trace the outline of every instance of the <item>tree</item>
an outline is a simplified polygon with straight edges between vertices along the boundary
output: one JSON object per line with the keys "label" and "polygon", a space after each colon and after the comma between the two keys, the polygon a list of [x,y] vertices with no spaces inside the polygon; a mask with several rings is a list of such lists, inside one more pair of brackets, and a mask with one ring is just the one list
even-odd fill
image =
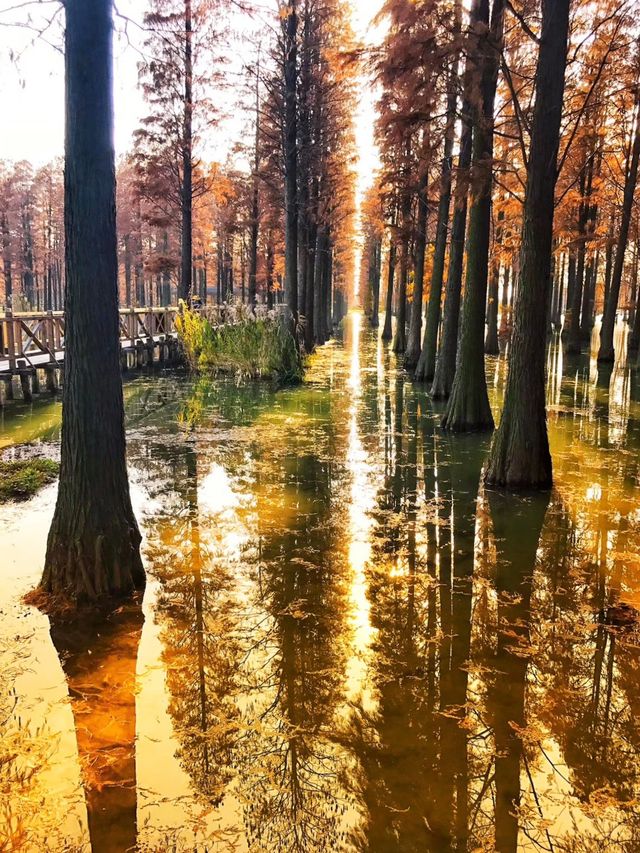
{"label": "tree", "polygon": [[488,397],[484,367],[484,333],[491,218],[494,107],[499,61],[503,35],[504,0],[493,0],[490,13],[489,0],[479,0],[476,13],[478,19],[473,21],[479,34],[472,52],[480,77],[480,89],[477,96],[479,102],[474,111],[472,165],[475,172],[467,244],[467,270],[462,322],[454,383],[442,422],[442,427],[455,431],[468,431],[493,429],[494,423]]}
{"label": "tree", "polygon": [[454,10],[452,66],[447,74],[449,79],[446,106],[446,123],[444,136],[440,180],[440,190],[431,283],[425,328],[421,351],[416,362],[409,361],[409,366],[415,367],[415,380],[430,381],[434,378],[436,366],[436,356],[441,313],[442,289],[445,266],[452,181],[452,161],[458,100],[459,60],[459,40],[462,11],[460,1],[456,0]]}
{"label": "tree", "polygon": [[486,476],[487,483],[512,488],[550,488],[552,481],[552,466],[547,434],[545,388],[546,321],[549,307],[554,202],[567,51],[570,0],[544,0],[536,80],[536,95],[531,136],[520,260],[520,281],[515,302],[515,320],[502,418],[491,449]]}
{"label": "tree", "polygon": [[149,34],[145,43],[146,60],[141,64],[140,75],[149,110],[136,134],[136,155],[140,194],[167,219],[180,223],[180,264],[179,297],[188,303],[193,291],[193,224],[194,202],[207,192],[206,173],[198,156],[199,146],[203,135],[211,130],[219,115],[210,98],[210,91],[217,81],[218,47],[222,32],[218,27],[222,2],[207,0],[151,0],[150,8],[145,17],[145,25]]}
{"label": "tree", "polygon": [[614,342],[614,331],[624,263],[628,240],[640,158],[640,75],[636,84],[634,109],[635,117],[632,133],[632,142],[629,148],[629,156],[626,171],[621,219],[610,285],[601,327],[598,363],[613,362],[615,357]]}
{"label": "tree", "polygon": [[66,0],[65,63],[66,130],[65,141],[65,214],[66,320],[60,479],[56,507],[49,535],[41,590],[78,603],[128,595],[144,587],[145,577],[140,554],[140,535],[131,505],[125,455],[124,410],[120,368],[112,85],[112,5],[110,0],[96,0],[90,5],[82,0]]}
{"label": "tree", "polygon": [[285,296],[294,326],[298,316],[298,188],[297,184],[298,162],[297,142],[298,138],[297,73],[297,53],[298,19],[296,0],[291,0],[282,11],[282,39],[283,43],[282,56],[283,67],[284,131],[283,135],[284,155],[285,201]]}

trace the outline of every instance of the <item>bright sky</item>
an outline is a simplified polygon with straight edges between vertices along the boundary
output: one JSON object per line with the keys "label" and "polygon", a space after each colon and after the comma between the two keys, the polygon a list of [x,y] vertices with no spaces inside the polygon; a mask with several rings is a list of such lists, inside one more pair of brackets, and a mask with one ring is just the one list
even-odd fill
{"label": "bright sky", "polygon": [[[62,154],[64,121],[63,58],[59,48],[62,38],[59,24],[51,27],[46,35],[49,44],[23,25],[27,22],[27,11],[22,9],[11,17],[1,11],[15,5],[11,0],[0,0],[0,101],[3,106],[4,121],[0,141],[0,159],[18,160],[26,159],[39,166]],[[119,32],[115,46],[115,131],[116,151],[119,155],[130,148],[132,135],[144,110],[142,96],[137,87],[137,63],[139,55],[134,45],[142,39],[138,26],[121,18],[115,22]],[[359,169],[361,188],[367,185],[377,165],[377,155],[373,142],[373,127],[374,113],[372,87],[364,83],[355,124],[361,161]],[[358,36],[367,39],[371,37],[370,22],[381,4],[381,0],[351,0],[353,8],[353,25]],[[146,7],[145,0],[117,0],[116,7],[120,15],[140,22]],[[50,17],[59,6],[53,1],[37,8],[32,13],[36,22],[44,14]],[[237,124],[227,132],[228,137],[239,132]],[[5,26],[11,22],[19,22],[22,26]]]}

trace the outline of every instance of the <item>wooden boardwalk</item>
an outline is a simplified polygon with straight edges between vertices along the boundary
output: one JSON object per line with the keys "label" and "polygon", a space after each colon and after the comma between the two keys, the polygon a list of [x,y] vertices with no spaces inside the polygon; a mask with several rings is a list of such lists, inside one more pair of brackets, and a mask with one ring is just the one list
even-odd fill
{"label": "wooden boardwalk", "polygon": [[[0,316],[0,405],[14,397],[18,385],[23,398],[28,401],[41,390],[42,380],[47,391],[55,392],[59,386],[61,368],[64,361],[64,344],[65,324],[63,312],[8,312]],[[176,306],[152,308],[132,308],[120,310],[120,339],[122,366],[124,370],[175,357],[177,346],[176,318],[179,310]],[[204,309],[211,315],[219,313],[219,308]],[[218,322],[220,318],[212,316],[213,322]]]}

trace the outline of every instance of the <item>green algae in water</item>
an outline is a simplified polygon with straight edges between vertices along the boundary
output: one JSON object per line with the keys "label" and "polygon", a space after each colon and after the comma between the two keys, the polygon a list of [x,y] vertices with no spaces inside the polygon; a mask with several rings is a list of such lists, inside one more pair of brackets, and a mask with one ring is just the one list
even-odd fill
{"label": "green algae in water", "polygon": [[59,472],[59,464],[53,460],[40,458],[9,461],[0,461],[0,503],[12,500],[26,500],[35,494],[43,487],[56,479]]}

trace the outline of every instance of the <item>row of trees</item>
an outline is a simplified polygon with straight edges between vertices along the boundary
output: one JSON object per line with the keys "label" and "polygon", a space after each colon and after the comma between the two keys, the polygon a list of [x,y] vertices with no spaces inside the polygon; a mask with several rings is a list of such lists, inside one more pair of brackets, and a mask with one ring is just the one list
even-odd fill
{"label": "row of trees", "polygon": [[467,14],[459,2],[389,0],[382,9],[390,26],[373,62],[381,91],[377,132],[383,167],[364,204],[363,290],[373,326],[377,326],[382,292],[387,305],[382,337],[392,339],[391,309],[398,315],[393,347],[418,380],[430,383],[432,395],[447,402],[442,426],[459,431],[493,429],[484,371],[484,353],[498,353],[500,337],[511,339],[510,368],[503,419],[492,449],[488,481],[511,486],[547,486],[552,482],[544,402],[544,347],[550,321],[562,329],[568,352],[577,354],[590,338],[597,310],[604,310],[599,357],[602,362],[614,359],[613,334],[618,308],[630,308],[634,332],[630,343],[637,348],[640,326],[635,309],[638,286],[638,216],[633,203],[640,152],[638,105],[640,54],[629,3],[582,3],[509,4],[499,0],[475,0]]}
{"label": "row of trees", "polygon": [[[343,296],[353,273],[353,237],[355,206],[355,155],[352,123],[357,67],[346,59],[353,54],[354,40],[349,21],[350,8],[343,0],[306,0],[300,6],[281,4],[270,23],[270,41],[266,46],[248,37],[252,56],[231,88],[225,71],[223,41],[233,37],[229,10],[207,0],[152,0],[144,21],[145,37],[138,69],[147,107],[129,153],[117,165],[118,276],[120,304],[143,306],[186,300],[264,302],[270,305],[283,300],[286,283],[287,301],[294,316],[302,321],[307,349],[324,340],[346,301]],[[3,164],[0,179],[0,225],[2,230],[4,303],[21,309],[58,310],[63,307],[64,260],[62,163],[55,161],[37,172],[27,163]],[[243,136],[219,163],[210,157],[214,140],[220,136],[231,89]]]}
{"label": "row of trees", "polygon": [[[128,303],[167,302],[174,294],[191,303],[198,289],[207,299],[209,264],[215,267],[216,299],[227,299],[238,293],[252,305],[260,297],[273,302],[280,270],[293,327],[303,329],[307,350],[327,339],[335,315],[345,309],[340,285],[352,275],[351,231],[354,217],[353,115],[356,66],[345,59],[353,47],[348,5],[341,0],[311,0],[279,6],[266,61],[258,48],[256,65],[247,72],[254,105],[250,173],[209,165],[200,157],[218,119],[216,51],[221,44],[220,3],[189,0],[153,0],[145,20],[146,39],[140,73],[149,110],[135,138],[133,153],[121,162],[117,192],[113,147],[112,12],[109,0],[102,0],[89,10],[76,0],[66,2],[66,130],[64,171],[65,351],[60,483],[40,589],[49,607],[50,596],[93,601],[131,594],[145,585],[140,553],[140,535],[131,505],[126,467],[123,400],[119,364],[118,306],[123,294]],[[33,205],[31,221],[51,219],[51,213]],[[20,268],[36,267],[33,254]],[[34,305],[35,286],[25,300]],[[91,346],[97,336],[102,347]]]}

